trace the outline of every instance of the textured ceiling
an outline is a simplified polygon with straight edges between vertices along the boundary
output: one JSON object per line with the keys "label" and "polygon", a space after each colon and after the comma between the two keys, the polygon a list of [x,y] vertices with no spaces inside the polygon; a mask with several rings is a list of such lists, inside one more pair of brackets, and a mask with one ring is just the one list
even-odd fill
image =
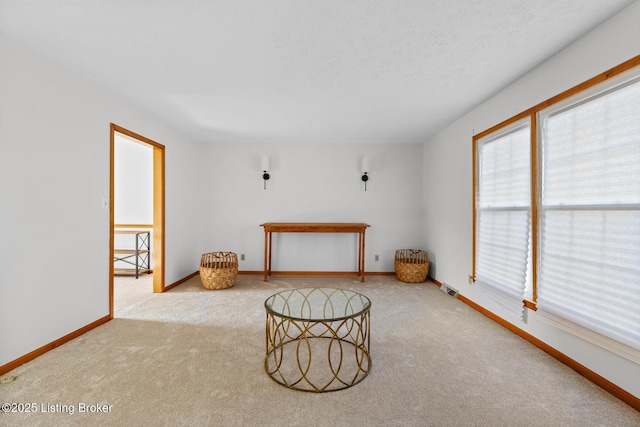
{"label": "textured ceiling", "polygon": [[291,0],[0,0],[0,30],[69,68],[161,118],[197,141],[223,142],[421,142],[505,86],[629,4],[634,0]]}

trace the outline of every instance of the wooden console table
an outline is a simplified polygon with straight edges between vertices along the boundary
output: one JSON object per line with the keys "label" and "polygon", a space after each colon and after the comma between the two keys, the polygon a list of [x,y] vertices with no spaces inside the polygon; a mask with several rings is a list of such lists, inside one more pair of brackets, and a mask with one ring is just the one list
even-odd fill
{"label": "wooden console table", "polygon": [[265,230],[264,257],[264,282],[268,281],[268,276],[271,275],[272,241],[272,233],[277,232],[317,233],[356,233],[359,235],[358,248],[358,269],[357,273],[360,277],[360,281],[364,283],[365,245],[365,231],[370,225],[363,223],[265,223],[260,225]]}

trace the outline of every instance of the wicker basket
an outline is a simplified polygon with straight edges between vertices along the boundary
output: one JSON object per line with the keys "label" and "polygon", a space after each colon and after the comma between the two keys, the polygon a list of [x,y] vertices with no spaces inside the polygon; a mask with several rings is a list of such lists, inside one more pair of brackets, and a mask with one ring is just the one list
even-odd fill
{"label": "wicker basket", "polygon": [[238,272],[238,264],[237,255],[232,252],[215,252],[211,253],[206,253],[202,255],[200,269],[200,276],[203,287],[207,289],[223,289],[231,287],[235,284]]}
{"label": "wicker basket", "polygon": [[402,249],[396,251],[395,258],[395,269],[397,277],[400,281],[410,283],[417,283],[424,282],[426,279],[429,267],[429,262],[428,255],[425,251],[412,249]]}

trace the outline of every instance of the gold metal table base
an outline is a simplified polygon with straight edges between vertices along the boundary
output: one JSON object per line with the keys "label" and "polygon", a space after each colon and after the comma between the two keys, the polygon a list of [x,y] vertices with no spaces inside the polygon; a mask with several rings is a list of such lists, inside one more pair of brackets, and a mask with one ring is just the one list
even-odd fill
{"label": "gold metal table base", "polygon": [[369,309],[355,316],[336,320],[304,320],[282,317],[267,310],[265,370],[271,378],[280,384],[293,389],[314,392],[324,392],[341,390],[357,384],[367,376],[371,367],[371,359],[369,351]]}

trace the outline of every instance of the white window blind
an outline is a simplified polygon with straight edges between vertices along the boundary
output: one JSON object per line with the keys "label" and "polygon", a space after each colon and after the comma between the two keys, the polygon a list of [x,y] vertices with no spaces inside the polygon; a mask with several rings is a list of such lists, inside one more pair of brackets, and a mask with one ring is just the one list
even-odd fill
{"label": "white window blind", "polygon": [[541,147],[542,173],[540,215],[540,253],[537,307],[631,346],[640,349],[640,81],[627,82],[573,104],[541,112],[542,134]]}
{"label": "white window blind", "polygon": [[479,289],[505,312],[519,318],[522,314],[526,280],[530,233],[530,125],[528,121],[519,123],[497,135],[491,135],[479,140],[477,148],[478,176],[476,224],[476,260],[475,279]]}

